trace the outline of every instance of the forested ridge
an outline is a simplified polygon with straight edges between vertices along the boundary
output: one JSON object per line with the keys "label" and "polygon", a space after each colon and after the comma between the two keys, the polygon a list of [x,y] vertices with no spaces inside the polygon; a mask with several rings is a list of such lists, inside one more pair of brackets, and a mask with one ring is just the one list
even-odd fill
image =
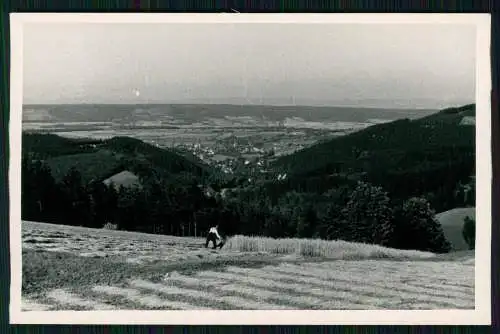
{"label": "forested ridge", "polygon": [[288,189],[308,188],[308,184],[314,184],[306,190],[313,190],[315,184],[328,188],[343,181],[348,184],[355,180],[362,180],[382,186],[394,198],[404,199],[410,196],[425,196],[436,210],[444,211],[460,205],[451,194],[455,192],[458,183],[468,183],[471,176],[475,175],[475,126],[461,126],[460,123],[464,116],[475,116],[475,105],[468,105],[460,108],[451,108],[421,119],[411,120],[404,119],[388,123],[375,125],[361,131],[325,142],[281,158],[274,163],[274,167],[289,173]]}
{"label": "forested ridge", "polygon": [[[49,134],[23,134],[22,189],[22,219],[29,220],[101,228],[108,222],[116,223],[119,229],[178,235],[203,235],[211,224],[218,223],[224,234],[264,235],[274,237],[309,237],[374,243],[391,247],[446,252],[451,248],[434,216],[435,211],[442,211],[457,207],[474,205],[475,141],[475,127],[460,125],[462,117],[475,115],[475,105],[468,105],[460,108],[446,109],[436,114],[416,120],[401,120],[372,126],[366,129],[321,143],[273,161],[271,174],[251,175],[252,182],[243,182],[249,175],[228,176],[192,157],[184,156],[173,150],[165,150],[132,138],[118,137],[108,140],[72,140]],[[126,169],[140,177],[142,188],[121,188],[103,185],[103,180]],[[277,180],[277,174],[286,174],[287,178]]]}

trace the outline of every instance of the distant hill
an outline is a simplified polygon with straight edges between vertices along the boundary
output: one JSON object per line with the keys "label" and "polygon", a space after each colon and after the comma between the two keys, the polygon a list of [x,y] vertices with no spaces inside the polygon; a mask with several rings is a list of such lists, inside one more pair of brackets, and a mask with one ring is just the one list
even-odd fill
{"label": "distant hill", "polygon": [[447,239],[452,245],[452,251],[464,251],[468,250],[468,246],[464,239],[462,235],[462,231],[465,217],[469,217],[475,219],[475,208],[474,207],[470,208],[457,208],[442,212],[436,215],[436,218],[440,223],[443,229],[444,234]]}
{"label": "distant hill", "polygon": [[42,121],[59,122],[114,122],[130,124],[136,121],[147,120],[164,121],[168,124],[188,124],[202,121],[213,118],[223,119],[227,117],[247,117],[277,122],[296,117],[308,121],[366,122],[371,119],[392,120],[403,118],[413,119],[423,117],[435,112],[431,109],[407,109],[403,108],[397,109],[357,107],[309,106],[296,105],[284,106],[261,105],[220,104],[114,104],[66,104],[62,105],[23,105],[23,122],[38,122]]}
{"label": "distant hill", "polygon": [[464,117],[475,117],[475,104],[466,105],[459,107],[451,108],[447,108],[442,110],[438,112],[419,119],[423,122],[435,122],[437,123],[442,122],[450,124],[456,124],[454,125],[460,124]]}
{"label": "distant hill", "polygon": [[[277,159],[272,165],[274,169],[289,174],[288,185],[304,187],[311,182],[320,187],[319,191],[323,191],[339,183],[341,179],[364,179],[382,186],[394,196],[404,198],[415,195],[440,192],[439,196],[446,196],[445,192],[453,193],[453,188],[459,180],[465,180],[474,173],[475,163],[475,126],[460,126],[463,116],[475,116],[475,105],[468,105],[458,108],[445,109],[437,113],[416,120],[402,119],[387,123],[375,125],[348,135],[332,139]],[[453,207],[452,203],[446,203],[444,207]]]}
{"label": "distant hill", "polygon": [[70,169],[74,167],[80,172],[84,183],[88,183],[93,180],[99,180],[107,177],[108,175],[113,174],[124,168],[121,161],[120,156],[118,156],[111,151],[105,150],[96,150],[95,152],[81,153],[62,155],[48,158],[44,160],[50,168],[53,176],[57,181],[61,181]]}
{"label": "distant hill", "polygon": [[175,175],[185,173],[191,174],[197,178],[212,173],[212,169],[194,157],[185,157],[172,150],[159,148],[136,139],[127,137],[115,137],[109,140],[71,139],[65,138],[52,134],[23,133],[22,146],[24,155],[29,155],[43,160],[49,165],[56,180],[61,180],[70,168],[74,167],[82,174],[82,178],[85,183],[95,180],[103,180],[115,174],[128,169],[139,175],[151,174],[152,172],[161,173],[165,175]]}

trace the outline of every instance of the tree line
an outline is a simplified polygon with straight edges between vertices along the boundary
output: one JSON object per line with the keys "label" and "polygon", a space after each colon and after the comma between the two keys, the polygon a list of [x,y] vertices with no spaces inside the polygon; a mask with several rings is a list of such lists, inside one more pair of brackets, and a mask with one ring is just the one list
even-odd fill
{"label": "tree line", "polygon": [[381,187],[362,181],[339,185],[320,193],[291,190],[270,196],[267,185],[259,183],[246,185],[230,189],[226,193],[206,194],[206,188],[197,176],[186,173],[173,176],[167,179],[141,177],[141,187],[131,188],[108,186],[100,180],[95,180],[87,184],[83,182],[79,171],[73,168],[59,181],[55,181],[48,166],[43,161],[24,156],[22,163],[22,219],[95,228],[101,228],[109,221],[123,230],[182,236],[204,236],[211,225],[218,224],[223,234],[263,235],[273,237],[287,237],[335,239],[376,244],[403,249],[414,249],[437,252],[448,252],[450,247],[427,199],[422,197],[412,197],[403,201],[390,199],[390,194]]}

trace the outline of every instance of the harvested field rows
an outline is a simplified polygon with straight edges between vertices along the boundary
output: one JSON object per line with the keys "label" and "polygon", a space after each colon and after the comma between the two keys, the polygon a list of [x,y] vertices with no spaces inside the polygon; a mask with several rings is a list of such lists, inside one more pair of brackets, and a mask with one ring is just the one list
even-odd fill
{"label": "harvested field rows", "polygon": [[172,262],[181,261],[197,260],[205,258],[220,258],[226,256],[239,256],[233,252],[220,252],[203,249],[204,239],[200,238],[187,238],[155,235],[122,231],[115,231],[69,226],[61,226],[50,224],[30,222],[23,222],[22,237],[23,249],[41,250],[45,251],[69,253],[84,257],[99,258],[116,258],[132,264],[145,264],[159,260]]}
{"label": "harvested field rows", "polygon": [[[23,310],[208,310],[332,309],[474,309],[474,261],[469,256],[456,260],[439,260],[424,254],[415,260],[378,258],[327,260],[319,258],[311,259],[282,255],[227,250],[215,251],[200,248],[200,239],[142,235],[127,232],[105,231],[23,222]],[[371,254],[369,250],[362,254]]]}
{"label": "harvested field rows", "polygon": [[[382,270],[377,278],[374,274],[349,278],[345,271],[335,271],[332,263],[330,268],[322,264],[305,264],[297,265],[285,264],[277,266],[266,266],[258,269],[230,266],[224,271],[202,271],[190,276],[172,272],[161,283],[140,279],[129,280],[120,286],[104,285],[93,286],[77,295],[72,292],[59,289],[47,293],[45,299],[55,304],[54,309],[90,309],[94,310],[123,309],[146,309],[303,309],[401,309],[427,309],[452,308],[467,309],[474,308],[474,288],[457,285],[462,279],[450,280],[445,284],[435,284],[432,277],[417,282],[410,277],[401,277],[396,280],[388,281]],[[473,276],[473,268],[469,267],[465,275]],[[364,260],[355,265],[363,265]]]}

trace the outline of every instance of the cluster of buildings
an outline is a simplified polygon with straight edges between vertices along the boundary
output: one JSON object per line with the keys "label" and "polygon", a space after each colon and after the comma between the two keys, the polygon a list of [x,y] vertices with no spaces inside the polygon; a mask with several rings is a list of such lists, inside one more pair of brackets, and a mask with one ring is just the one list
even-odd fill
{"label": "cluster of buildings", "polygon": [[232,174],[241,169],[257,168],[263,172],[265,172],[267,165],[267,158],[266,153],[269,155],[264,149],[258,148],[251,145],[250,144],[246,145],[232,146],[232,150],[228,150],[228,147],[220,145],[216,145],[216,149],[197,143],[195,144],[178,147],[189,152],[197,157],[201,160],[213,166],[220,168],[224,173]]}

